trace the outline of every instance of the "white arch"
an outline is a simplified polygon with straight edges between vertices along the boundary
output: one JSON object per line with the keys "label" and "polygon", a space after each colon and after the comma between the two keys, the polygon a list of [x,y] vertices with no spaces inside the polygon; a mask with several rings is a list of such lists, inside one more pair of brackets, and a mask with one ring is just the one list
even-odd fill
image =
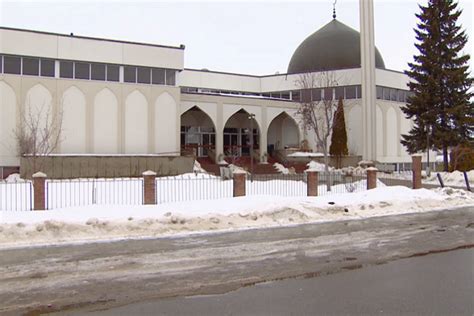
{"label": "white arch", "polygon": [[63,93],[62,102],[62,113],[63,117],[62,132],[61,152],[66,153],[86,153],[86,99],[84,94],[80,89],[75,86],[71,86]]}
{"label": "white arch", "polygon": [[[235,119],[237,117],[234,115],[238,114],[238,112],[242,110],[249,114],[251,114],[249,113],[255,114],[254,122],[256,123],[256,127],[255,125],[254,128],[257,128],[260,134],[262,133],[261,125],[261,121],[258,120],[257,113],[251,112],[250,113],[246,107],[241,107],[229,113],[233,113],[230,115],[226,115],[227,117],[224,121],[223,127],[225,128],[226,125],[230,122],[231,122],[231,119]],[[247,127],[247,125],[244,126]]]}
{"label": "white arch", "polygon": [[17,164],[12,160],[15,160],[17,146],[14,135],[16,126],[17,112],[17,102],[15,93],[11,86],[0,80],[0,164]]}
{"label": "white arch", "polygon": [[125,103],[125,153],[148,153],[148,103],[145,96],[139,90],[135,90],[127,96]]}
{"label": "white arch", "polygon": [[[287,112],[283,110],[276,116],[271,120],[266,132],[267,139],[267,143],[277,145],[276,150],[282,148],[287,145],[298,146],[299,144],[299,139],[300,135],[298,125],[294,119]],[[281,125],[277,126],[277,120],[280,121]]]}
{"label": "white arch", "polygon": [[51,124],[53,117],[52,100],[52,96],[49,90],[41,84],[37,84],[30,88],[27,93],[25,99],[24,116],[26,120],[37,120],[38,126],[44,128],[50,124]]}
{"label": "white arch", "polygon": [[104,88],[94,97],[94,113],[93,126],[94,130],[93,137],[93,152],[106,154],[109,153],[118,153],[118,103],[117,98],[113,92],[109,88]]}
{"label": "white arch", "polygon": [[185,114],[190,110],[195,107],[199,109],[201,111],[209,118],[213,125],[214,129],[216,129],[216,120],[215,113],[212,113],[207,107],[200,104],[196,104],[192,103],[195,105],[189,105],[182,107],[181,106],[181,110],[180,117],[182,118],[184,114]]}
{"label": "white arch", "polygon": [[154,119],[155,141],[154,148],[155,152],[160,153],[176,154],[180,152],[178,138],[179,133],[178,118],[178,107],[174,98],[167,92],[163,92],[156,100],[154,106]]}

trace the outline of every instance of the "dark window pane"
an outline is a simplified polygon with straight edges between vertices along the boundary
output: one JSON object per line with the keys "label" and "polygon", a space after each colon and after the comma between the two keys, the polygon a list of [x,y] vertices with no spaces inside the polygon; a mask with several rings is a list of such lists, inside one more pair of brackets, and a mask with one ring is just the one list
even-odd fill
{"label": "dark window pane", "polygon": [[138,67],[138,83],[142,83],[149,84],[151,80],[150,77],[150,68]]}
{"label": "dark window pane", "polygon": [[106,65],[104,64],[93,64],[95,63],[91,64],[91,79],[96,80],[105,80],[106,74]]}
{"label": "dark window pane", "polygon": [[126,66],[124,68],[124,80],[125,82],[129,82],[136,83],[136,67]]}
{"label": "dark window pane", "polygon": [[53,60],[45,59],[41,59],[41,76],[52,77],[56,76],[55,75],[55,61]]}
{"label": "dark window pane", "polygon": [[73,62],[65,61],[61,61],[60,64],[60,77],[63,78],[73,78]]}
{"label": "dark window pane", "polygon": [[336,87],[335,90],[335,96],[336,100],[343,99],[344,99],[344,87]]}
{"label": "dark window pane", "polygon": [[8,56],[4,56],[4,73],[13,74],[20,74],[21,66],[21,58],[19,57]]}
{"label": "dark window pane", "polygon": [[175,85],[175,75],[176,71],[171,69],[166,69],[166,85]]}
{"label": "dark window pane", "polygon": [[390,90],[389,88],[385,88],[384,86],[383,91],[383,99],[386,100],[390,100]]}
{"label": "dark window pane", "polygon": [[305,102],[311,102],[311,90],[309,89],[303,89],[305,90],[301,90],[302,101]]}
{"label": "dark window pane", "polygon": [[275,93],[271,93],[270,96],[270,97],[275,98],[281,99],[279,98],[281,98],[281,94],[277,92],[273,92]]}
{"label": "dark window pane", "polygon": [[379,86],[377,86],[376,89],[376,98],[379,99],[383,99],[383,88]]}
{"label": "dark window pane", "polygon": [[281,98],[284,99],[285,99],[289,100],[290,98],[290,92],[282,92],[281,94]]}
{"label": "dark window pane", "polygon": [[345,95],[346,99],[356,99],[356,86],[349,86],[345,87]]}
{"label": "dark window pane", "polygon": [[362,98],[362,92],[361,85],[357,85],[356,88],[357,97],[358,99]]}
{"label": "dark window pane", "polygon": [[395,89],[390,89],[390,100],[393,101],[397,101],[398,91]]}
{"label": "dark window pane", "polygon": [[313,89],[312,92],[312,97],[313,101],[321,101],[322,97],[322,89]]}
{"label": "dark window pane", "polygon": [[22,71],[24,75],[33,75],[38,76],[39,74],[39,59],[35,58],[28,58],[24,57],[23,60],[23,67]]}
{"label": "dark window pane", "polygon": [[164,69],[154,68],[152,70],[152,83],[155,84],[165,84],[165,71]]}
{"label": "dark window pane", "polygon": [[119,66],[117,65],[107,65],[107,81],[113,81],[118,82],[120,79],[119,70]]}
{"label": "dark window pane", "polygon": [[0,73],[2,73],[3,69],[3,56],[0,56]]}
{"label": "dark window pane", "polygon": [[300,92],[298,91],[292,91],[292,100],[295,101],[300,101]]}
{"label": "dark window pane", "polygon": [[401,102],[406,102],[406,91],[402,90],[398,90],[398,101]]}
{"label": "dark window pane", "polygon": [[333,98],[333,88],[324,88],[324,99],[327,100],[332,100]]}
{"label": "dark window pane", "polygon": [[78,79],[90,79],[90,64],[88,63],[82,63],[76,62],[75,65],[75,78]]}

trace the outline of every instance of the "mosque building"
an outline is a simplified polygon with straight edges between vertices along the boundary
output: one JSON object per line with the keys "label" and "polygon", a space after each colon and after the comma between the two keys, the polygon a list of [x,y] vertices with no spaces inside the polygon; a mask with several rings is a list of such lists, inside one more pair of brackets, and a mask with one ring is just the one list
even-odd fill
{"label": "mosque building", "polygon": [[364,45],[361,52],[361,34],[335,18],[301,42],[288,64],[287,73],[262,76],[184,68],[185,45],[176,47],[10,28],[0,27],[0,168],[6,171],[19,166],[18,150],[13,131],[17,129],[23,117],[34,116],[44,120],[54,120],[62,116],[62,137],[55,154],[147,154],[178,155],[191,148],[196,156],[220,160],[232,150],[238,155],[247,156],[252,152],[261,163],[276,151],[301,147],[305,139],[311,150],[318,151],[311,133],[303,131],[297,111],[304,93],[298,83],[301,73],[330,73],[339,80],[332,86],[316,86],[309,91],[312,99],[336,100],[343,98],[350,154],[388,164],[398,164],[410,161],[410,157],[400,143],[400,135],[408,132],[413,123],[406,119],[401,110],[409,93],[407,87],[408,77],[400,72],[386,69],[383,57],[374,45],[373,59],[369,55],[369,63],[373,63],[372,72],[374,104],[367,108],[365,99],[371,91],[364,88]]}

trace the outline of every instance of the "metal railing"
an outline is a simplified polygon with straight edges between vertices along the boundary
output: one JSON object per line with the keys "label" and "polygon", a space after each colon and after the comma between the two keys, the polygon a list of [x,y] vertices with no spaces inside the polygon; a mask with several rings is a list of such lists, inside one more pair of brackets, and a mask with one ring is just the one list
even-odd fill
{"label": "metal railing", "polygon": [[246,181],[246,195],[266,195],[289,196],[307,196],[307,191],[306,176],[303,174],[256,174]]}
{"label": "metal railing", "polygon": [[28,211],[32,210],[33,206],[33,189],[32,182],[30,181],[8,182],[0,181],[0,210],[23,211]]}
{"label": "metal railing", "polygon": [[199,200],[207,200],[231,197],[233,196],[233,180],[224,180],[220,177],[204,174],[190,174],[176,177],[164,177],[156,178],[156,200],[158,204],[163,203]]}
{"label": "metal railing", "polygon": [[46,203],[48,209],[99,204],[132,205],[141,205],[143,202],[143,179],[139,178],[114,178],[110,179],[81,179],[59,180],[46,180]]}

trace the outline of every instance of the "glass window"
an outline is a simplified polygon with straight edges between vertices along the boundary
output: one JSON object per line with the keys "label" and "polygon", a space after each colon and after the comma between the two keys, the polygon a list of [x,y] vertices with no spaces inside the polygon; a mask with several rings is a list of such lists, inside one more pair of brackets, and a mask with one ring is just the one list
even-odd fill
{"label": "glass window", "polygon": [[289,100],[290,98],[290,92],[288,91],[283,92],[281,94],[281,98],[283,99],[285,99]]}
{"label": "glass window", "polygon": [[60,64],[60,77],[63,78],[73,78],[73,62],[67,61],[61,61]]}
{"label": "glass window", "polygon": [[0,56],[0,73],[4,72],[3,71],[3,56]]}
{"label": "glass window", "polygon": [[320,101],[322,98],[322,89],[318,89],[320,88],[316,89],[312,89],[312,100],[315,101]]}
{"label": "glass window", "polygon": [[309,89],[304,89],[301,91],[302,101],[305,102],[311,102],[312,98],[311,100],[311,90]]}
{"label": "glass window", "polygon": [[166,69],[166,85],[175,85],[175,75],[176,71],[171,69]]}
{"label": "glass window", "polygon": [[356,86],[346,86],[345,89],[345,95],[346,99],[356,99],[357,95],[356,92]]}
{"label": "glass window", "polygon": [[376,86],[376,98],[379,99],[383,99],[383,88],[379,86]]}
{"label": "glass window", "polygon": [[21,59],[20,57],[12,56],[4,56],[4,73],[13,74],[20,74],[21,66]]}
{"label": "glass window", "polygon": [[75,78],[78,79],[90,79],[90,64],[88,63],[75,62]]}
{"label": "glass window", "polygon": [[300,92],[298,91],[292,91],[292,100],[295,101],[300,101]]}
{"label": "glass window", "polygon": [[94,63],[92,64],[91,65],[91,79],[94,80],[105,80],[106,76],[106,65],[104,64],[100,64]]}
{"label": "glass window", "polygon": [[385,88],[384,86],[383,91],[383,99],[386,100],[390,100],[390,90],[389,88]]}
{"label": "glass window", "polygon": [[336,100],[343,99],[344,99],[344,87],[339,87],[339,86],[335,88],[335,96]]}
{"label": "glass window", "polygon": [[165,70],[163,69],[157,68],[153,68],[152,71],[152,83],[155,84],[165,84]]}
{"label": "glass window", "polygon": [[324,99],[327,100],[332,100],[333,98],[333,88],[324,88]]}
{"label": "glass window", "polygon": [[361,85],[357,85],[356,88],[357,97],[358,99],[362,98],[362,92]]}
{"label": "glass window", "polygon": [[138,72],[137,70],[138,76],[138,83],[143,83],[148,84],[151,82],[150,73],[150,68],[140,67],[138,67]]}
{"label": "glass window", "polygon": [[402,90],[398,90],[398,101],[401,102],[406,102],[406,91]]}
{"label": "glass window", "polygon": [[398,91],[395,89],[390,89],[390,100],[393,101],[397,101],[398,97]]}
{"label": "glass window", "polygon": [[125,66],[124,69],[124,80],[125,82],[129,82],[136,83],[136,67],[129,66]]}
{"label": "glass window", "polygon": [[23,61],[23,64],[22,71],[24,75],[31,75],[38,76],[39,74],[39,59],[37,58],[28,58],[24,57],[22,61]]}
{"label": "glass window", "polygon": [[277,92],[274,92],[270,94],[270,97],[275,98],[281,99],[279,98],[281,98],[281,94]]}
{"label": "glass window", "polygon": [[107,65],[107,81],[111,81],[118,82],[120,79],[119,71],[120,67],[117,65]]}
{"label": "glass window", "polygon": [[54,60],[46,59],[41,59],[41,76],[50,77],[54,77],[55,75],[55,62]]}

